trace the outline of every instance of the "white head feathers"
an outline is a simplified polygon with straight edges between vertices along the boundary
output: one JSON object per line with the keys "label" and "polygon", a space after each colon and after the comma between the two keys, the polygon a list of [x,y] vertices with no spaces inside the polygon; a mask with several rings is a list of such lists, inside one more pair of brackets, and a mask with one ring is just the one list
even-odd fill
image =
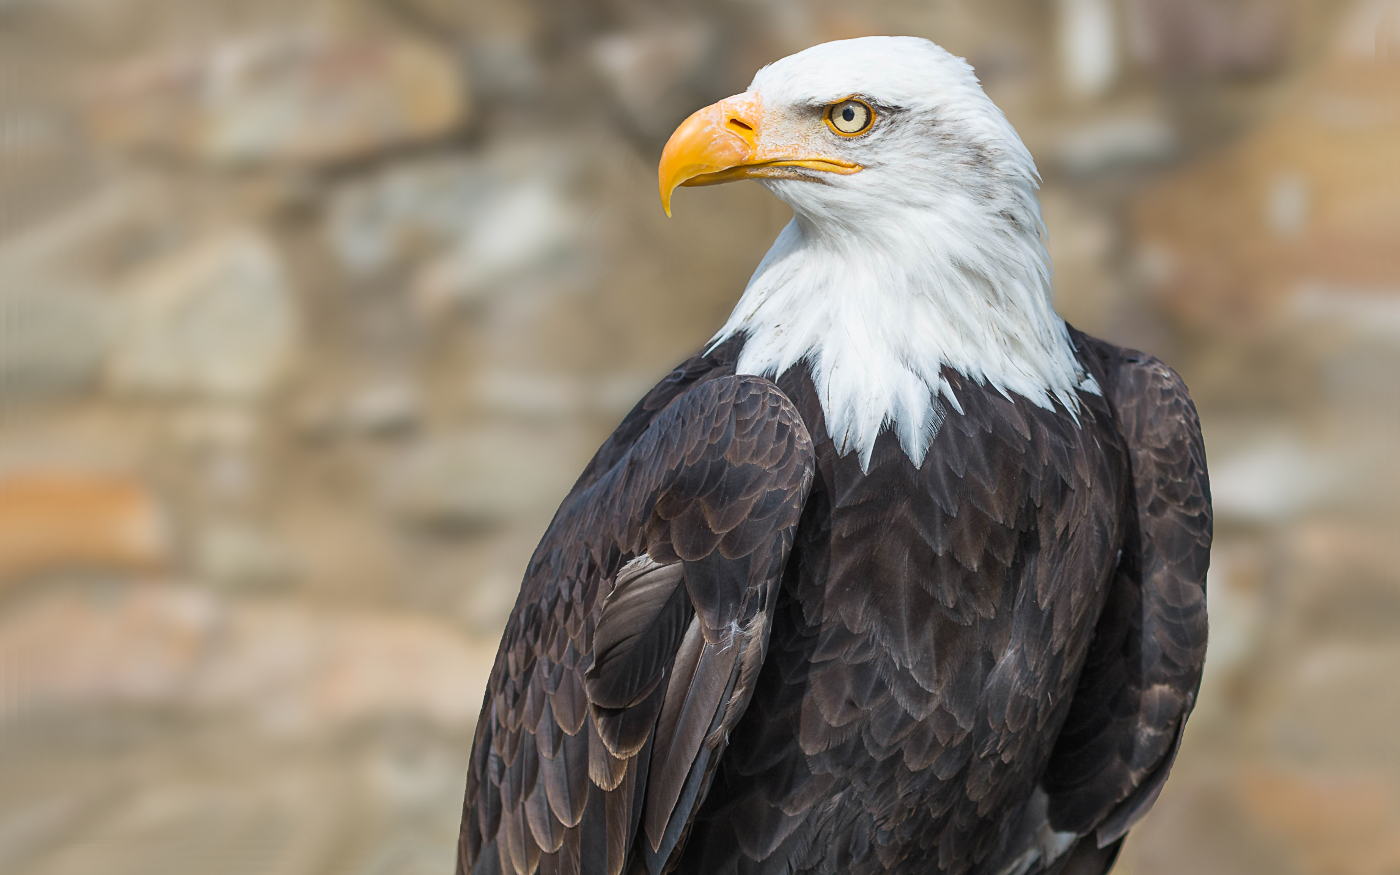
{"label": "white head feathers", "polygon": [[832,438],[841,452],[857,451],[865,469],[880,431],[893,428],[906,455],[920,465],[950,406],[959,405],[941,374],[943,366],[1044,407],[1057,402],[1077,412],[1076,390],[1099,391],[1075,361],[1065,324],[1053,310],[1033,159],[1003,114],[983,93],[970,66],[927,40],[905,37],[872,37],[818,45],[759,70],[748,90],[760,97],[765,113],[820,114],[820,108],[855,95],[875,107],[877,121],[867,134],[849,139],[822,130],[824,150],[864,166],[852,175],[821,174],[819,179],[764,179],[764,184],[794,209],[794,216],[760,264],[716,343],[740,333],[747,335],[738,371],[775,378],[802,360],[809,362]]}

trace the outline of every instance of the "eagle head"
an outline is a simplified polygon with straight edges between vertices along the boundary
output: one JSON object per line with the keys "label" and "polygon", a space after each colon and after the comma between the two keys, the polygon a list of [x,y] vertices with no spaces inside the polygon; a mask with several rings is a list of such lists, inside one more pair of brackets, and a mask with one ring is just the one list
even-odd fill
{"label": "eagle head", "polygon": [[742,179],[758,179],[795,210],[798,219],[818,230],[835,226],[880,232],[912,215],[939,213],[959,223],[999,215],[1038,235],[1042,228],[1033,192],[1037,179],[1033,160],[1007,119],[984,93],[970,65],[928,40],[911,37],[869,37],[821,44],[762,68],[746,91],[693,113],[676,131],[664,149],[659,168],[660,195],[668,216],[672,194],[677,187],[715,184]]}

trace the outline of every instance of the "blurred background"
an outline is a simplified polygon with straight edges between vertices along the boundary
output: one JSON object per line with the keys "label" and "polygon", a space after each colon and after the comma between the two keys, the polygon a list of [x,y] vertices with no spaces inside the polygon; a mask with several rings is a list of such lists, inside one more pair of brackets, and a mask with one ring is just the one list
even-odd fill
{"label": "blurred background", "polygon": [[1400,0],[670,0],[0,0],[0,871],[11,874],[410,875],[451,871],[469,741],[486,675],[526,559],[576,473],[637,397],[720,326],[788,211],[756,184],[683,191],[668,222],[655,194],[655,163],[669,131],[693,109],[743,89],[758,66],[824,40],[882,32],[928,36],[968,60],[1037,156],[1060,310],[1081,329],[1161,356],[1184,375],[1201,410],[1216,495],[1217,537],[1210,579],[1212,638],[1205,686],[1173,778],[1151,816],[1133,832],[1118,871],[1127,875],[1395,875],[1400,864]]}

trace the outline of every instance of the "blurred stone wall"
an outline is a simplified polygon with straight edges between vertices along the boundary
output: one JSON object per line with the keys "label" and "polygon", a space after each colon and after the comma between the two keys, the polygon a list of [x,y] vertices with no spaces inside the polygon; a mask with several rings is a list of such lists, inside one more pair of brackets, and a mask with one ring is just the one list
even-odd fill
{"label": "blurred stone wall", "polygon": [[496,642],[533,545],[579,469],[637,397],[720,325],[788,212],[757,185],[685,191],[668,222],[655,198],[655,161],[670,130],[693,109],[743,88],[758,66],[824,39],[893,32],[928,36],[969,59],[1038,158],[1059,309],[1080,328],[1161,356],[1184,374],[1201,410],[1213,475],[1219,532],[1210,581],[1212,640],[1205,687],[1172,783],[1130,841],[1118,872],[1385,875],[1400,871],[1400,499],[1400,260],[1400,3],[1395,0],[958,0],[641,2],[601,0],[0,0],[0,871],[26,874],[167,872],[404,875],[451,870],[469,740]]}

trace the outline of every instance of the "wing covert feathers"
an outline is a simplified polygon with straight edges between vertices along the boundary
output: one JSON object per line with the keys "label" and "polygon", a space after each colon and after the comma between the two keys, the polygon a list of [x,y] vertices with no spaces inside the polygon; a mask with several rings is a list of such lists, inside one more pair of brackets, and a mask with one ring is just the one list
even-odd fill
{"label": "wing covert feathers", "polygon": [[458,873],[617,875],[628,865],[660,872],[687,829],[732,727],[746,707],[767,644],[773,600],[814,473],[811,439],[792,404],[773,383],[754,377],[710,376],[692,359],[648,395],[600,450],[561,507],[532,559],[488,684],[468,778],[458,862]]}
{"label": "wing covert feathers", "polygon": [[1099,848],[1110,848],[1150,808],[1165,781],[1199,687],[1207,640],[1205,581],[1212,535],[1212,515],[1204,449],[1196,410],[1178,374],[1146,354],[1118,349],[1080,335],[1077,339],[1099,355],[1105,367],[1104,391],[1112,404],[1130,457],[1135,516],[1070,709],[1042,784],[1050,795],[1050,824],[1054,829],[1094,835]]}

